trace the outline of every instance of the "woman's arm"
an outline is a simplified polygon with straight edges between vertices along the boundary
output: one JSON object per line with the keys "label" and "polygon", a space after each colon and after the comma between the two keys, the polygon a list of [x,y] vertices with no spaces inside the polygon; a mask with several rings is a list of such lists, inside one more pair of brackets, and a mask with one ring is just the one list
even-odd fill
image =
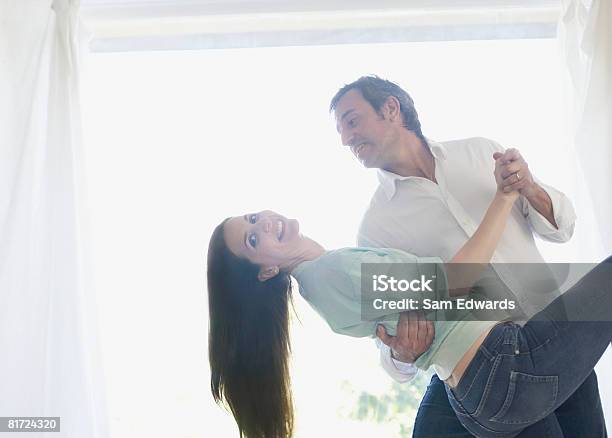
{"label": "woman's arm", "polygon": [[507,194],[497,191],[495,196],[488,209],[481,223],[473,235],[454,256],[449,263],[488,263],[494,252],[505,228],[510,213],[515,201],[518,197],[518,192],[514,192]]}
{"label": "woman's arm", "polygon": [[473,285],[479,278],[480,274],[491,259],[507,223],[508,218],[515,202],[519,196],[518,192],[504,193],[499,187],[475,234],[471,237],[445,266],[449,288],[449,295],[454,296],[465,295],[469,293]]}

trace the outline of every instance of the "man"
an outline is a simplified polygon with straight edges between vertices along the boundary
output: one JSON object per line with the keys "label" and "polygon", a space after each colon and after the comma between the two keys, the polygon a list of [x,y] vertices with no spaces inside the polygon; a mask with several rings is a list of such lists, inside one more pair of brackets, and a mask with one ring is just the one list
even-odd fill
{"label": "man", "polygon": [[[501,264],[514,262],[545,263],[535,245],[533,234],[554,242],[566,242],[573,234],[575,215],[570,201],[560,192],[534,179],[526,162],[516,149],[505,150],[492,140],[477,138],[439,143],[424,138],[412,98],[394,83],[369,75],[341,88],[331,101],[330,110],[334,113],[342,144],[347,146],[365,167],[378,169],[379,185],[362,220],[358,236],[358,246],[394,247],[422,256],[438,256],[447,262],[475,231],[499,183],[506,190],[518,190],[521,194],[492,260],[497,274],[530,314],[532,302],[529,295],[529,279],[519,278]],[[552,415],[524,431],[520,436],[546,436],[548,428],[562,429],[566,437],[599,437],[607,435],[594,371],[569,399]],[[420,315],[410,312],[401,315],[395,337],[387,335],[381,325],[378,332],[382,365],[392,377],[401,382],[411,380],[418,370],[411,364],[432,344],[433,326]],[[466,437],[471,436],[463,427],[449,405],[443,382],[434,375],[419,408],[414,428],[414,437]],[[491,171],[494,163],[495,167],[494,178]]]}

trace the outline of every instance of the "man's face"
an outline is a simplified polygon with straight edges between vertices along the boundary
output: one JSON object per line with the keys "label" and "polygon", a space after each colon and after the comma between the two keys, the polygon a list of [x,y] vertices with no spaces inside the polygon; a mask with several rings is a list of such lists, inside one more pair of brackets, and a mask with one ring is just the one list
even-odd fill
{"label": "man's face", "polygon": [[[350,147],[351,151],[366,168],[383,168],[389,164],[390,151],[394,130],[393,124],[376,112],[369,102],[365,100],[359,90],[351,89],[338,102],[335,109],[336,127],[341,137],[342,144]],[[385,110],[383,106],[382,110],[383,114]]]}

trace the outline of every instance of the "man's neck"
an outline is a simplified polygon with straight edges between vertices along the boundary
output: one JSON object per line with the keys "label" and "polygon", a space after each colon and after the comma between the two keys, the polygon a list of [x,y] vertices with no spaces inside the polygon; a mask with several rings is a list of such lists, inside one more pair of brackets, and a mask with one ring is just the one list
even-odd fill
{"label": "man's neck", "polygon": [[401,176],[415,176],[425,178],[435,182],[435,163],[434,158],[429,148],[424,142],[410,131],[402,140],[402,145],[399,149],[399,153],[397,159],[392,163],[383,169]]}

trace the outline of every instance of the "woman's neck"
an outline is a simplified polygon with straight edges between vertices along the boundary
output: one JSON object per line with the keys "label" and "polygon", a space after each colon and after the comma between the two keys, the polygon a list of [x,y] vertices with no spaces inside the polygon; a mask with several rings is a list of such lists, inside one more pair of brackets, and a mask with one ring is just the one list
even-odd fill
{"label": "woman's neck", "polygon": [[289,263],[285,269],[287,272],[291,272],[300,264],[304,262],[314,260],[323,255],[326,251],[324,247],[317,242],[307,237],[304,237],[304,245],[303,247],[293,260]]}

